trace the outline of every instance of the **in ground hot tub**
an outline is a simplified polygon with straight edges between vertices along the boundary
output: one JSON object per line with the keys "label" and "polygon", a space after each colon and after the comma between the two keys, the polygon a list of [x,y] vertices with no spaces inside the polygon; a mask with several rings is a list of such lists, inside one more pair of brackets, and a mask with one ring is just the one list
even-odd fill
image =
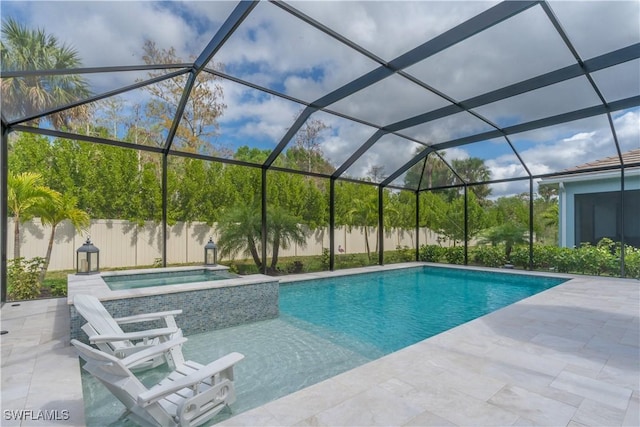
{"label": "in ground hot tub", "polygon": [[205,268],[190,269],[177,271],[157,271],[153,270],[145,273],[125,274],[103,274],[102,278],[111,290],[118,290],[142,288],[180,284],[203,282],[236,278],[241,276],[230,273],[226,270],[216,270]]}
{"label": "in ground hot tub", "polygon": [[[229,273],[226,266],[201,267],[178,267],[117,271],[93,275],[68,275],[68,300],[71,323],[71,338],[87,339],[80,327],[86,322],[77,312],[73,304],[73,297],[78,294],[89,294],[97,297],[114,318],[146,313],[180,309],[184,312],[176,317],[176,322],[186,335],[278,317],[278,301],[279,283],[278,279],[260,274],[240,276]],[[135,331],[134,327],[147,329],[163,327],[162,323],[147,322],[137,325],[121,325],[126,332]],[[111,282],[112,289],[107,282]]]}

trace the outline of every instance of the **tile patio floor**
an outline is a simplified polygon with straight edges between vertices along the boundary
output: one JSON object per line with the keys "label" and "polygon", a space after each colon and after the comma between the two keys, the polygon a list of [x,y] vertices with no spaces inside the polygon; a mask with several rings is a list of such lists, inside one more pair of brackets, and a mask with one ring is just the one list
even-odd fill
{"label": "tile patio floor", "polygon": [[[640,426],[640,282],[632,280],[578,277],[561,285],[377,360],[222,422],[218,426],[386,426],[467,425]],[[0,336],[2,354],[1,369],[2,426],[84,425],[84,414],[78,361],[68,343],[69,320],[65,298],[52,300],[24,302],[15,307],[8,303],[1,308],[2,328],[10,333]],[[56,421],[30,420],[17,421],[6,411],[31,410],[34,418],[40,410],[69,411],[69,419]]]}

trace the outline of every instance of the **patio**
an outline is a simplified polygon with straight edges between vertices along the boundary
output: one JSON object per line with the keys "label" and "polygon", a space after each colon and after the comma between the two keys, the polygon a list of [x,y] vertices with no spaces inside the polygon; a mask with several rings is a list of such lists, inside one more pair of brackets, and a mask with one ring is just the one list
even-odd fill
{"label": "patio", "polygon": [[[574,276],[568,282],[380,359],[225,421],[219,425],[238,426],[349,425],[502,425],[634,426],[640,424],[640,289],[636,280]],[[19,308],[6,303],[2,308],[2,328],[10,331],[1,337],[2,364],[3,426],[85,425],[78,360],[68,342],[69,320],[65,299],[21,302]],[[51,421],[37,420],[38,411],[47,411],[60,419]],[[23,409],[21,422],[13,416]]]}

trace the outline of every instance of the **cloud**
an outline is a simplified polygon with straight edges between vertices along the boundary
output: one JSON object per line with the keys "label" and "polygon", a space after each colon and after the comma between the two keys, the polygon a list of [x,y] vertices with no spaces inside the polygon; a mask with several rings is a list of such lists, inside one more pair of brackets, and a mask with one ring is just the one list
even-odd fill
{"label": "cloud", "polygon": [[[144,39],[154,40],[159,48],[174,48],[184,60],[200,54],[237,2],[200,1],[192,2],[24,2],[3,2],[3,17],[16,16],[32,27],[40,27],[77,49],[86,66],[107,66],[140,64]],[[260,2],[214,58],[232,75],[306,101],[311,102],[380,66],[376,63],[268,2]],[[404,70],[458,101],[574,63],[573,57],[539,5]],[[492,6],[497,2],[455,1],[301,2],[290,4],[387,61],[393,59]],[[606,116],[602,116],[509,136],[532,173],[555,172],[616,153]],[[640,2],[559,2],[551,1],[551,6],[583,59],[640,41]],[[275,147],[304,106],[220,79],[228,108],[220,119],[221,133],[249,145]],[[446,101],[397,75],[387,78],[328,107],[382,126],[447,105]],[[594,105],[599,101],[585,78],[581,77],[475,109],[502,127]],[[319,111],[311,117],[321,117],[332,128],[321,140],[322,153],[338,168],[375,132],[373,128]],[[491,130],[490,126],[465,112],[401,131],[408,136],[432,144]],[[387,175],[412,156],[415,143],[403,141],[393,144],[380,141],[348,172],[363,177],[371,165],[383,165]],[[486,160],[494,178],[520,176],[522,169],[514,154],[483,143],[481,151],[472,146],[449,149],[448,159],[480,156]],[[608,100],[638,95],[637,60],[593,74]],[[639,108],[613,114],[617,135],[623,151],[640,145]],[[104,90],[131,83],[139,76],[124,72],[89,76],[95,87]],[[147,93],[141,90],[123,96],[131,104],[146,99]],[[505,192],[513,185],[504,183]]]}
{"label": "cloud", "polygon": [[583,1],[579,2],[551,0],[550,5],[562,24],[572,42],[576,47],[582,59],[588,59],[598,55],[636,43],[640,40],[640,28],[638,21],[640,14],[640,1]]}
{"label": "cloud", "polygon": [[498,2],[464,1],[458,2],[426,1],[381,1],[317,2],[295,1],[290,4],[352,40],[385,60],[389,61],[401,55],[491,6]]}
{"label": "cloud", "polygon": [[633,109],[620,112],[614,115],[614,126],[616,130],[616,134],[622,151],[627,151],[640,148],[640,108]]}
{"label": "cloud", "polygon": [[386,135],[378,141],[346,171],[346,175],[359,178],[372,178],[371,174],[372,168],[379,168],[376,182],[380,182],[401,167],[414,156],[421,145],[393,135]]}

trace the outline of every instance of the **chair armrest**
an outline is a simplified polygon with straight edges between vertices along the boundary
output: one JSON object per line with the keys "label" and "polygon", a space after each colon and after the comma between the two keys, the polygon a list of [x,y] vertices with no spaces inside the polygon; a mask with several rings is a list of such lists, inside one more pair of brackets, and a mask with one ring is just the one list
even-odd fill
{"label": "chair armrest", "polygon": [[170,350],[172,348],[183,344],[187,339],[183,337],[179,337],[181,338],[176,338],[157,345],[152,346],[144,350],[132,354],[125,358],[121,359],[121,361],[124,365],[128,367],[136,365],[139,361],[144,361],[163,354]]}
{"label": "chair armrest", "polygon": [[182,310],[173,310],[169,311],[160,312],[152,313],[145,313],[137,315],[118,318],[113,319],[119,324],[124,324],[142,322],[147,321],[160,320],[166,317],[171,316],[182,314]]}
{"label": "chair armrest", "polygon": [[244,355],[236,352],[233,352],[210,363],[199,370],[177,380],[164,384],[160,386],[156,386],[149,390],[138,395],[138,405],[146,406],[184,388],[193,386],[231,367],[244,358]]}
{"label": "chair armrest", "polygon": [[89,339],[92,344],[113,342],[114,341],[139,340],[164,336],[169,336],[178,332],[180,328],[162,328],[158,329],[155,329],[111,335],[98,335],[90,336]]}

